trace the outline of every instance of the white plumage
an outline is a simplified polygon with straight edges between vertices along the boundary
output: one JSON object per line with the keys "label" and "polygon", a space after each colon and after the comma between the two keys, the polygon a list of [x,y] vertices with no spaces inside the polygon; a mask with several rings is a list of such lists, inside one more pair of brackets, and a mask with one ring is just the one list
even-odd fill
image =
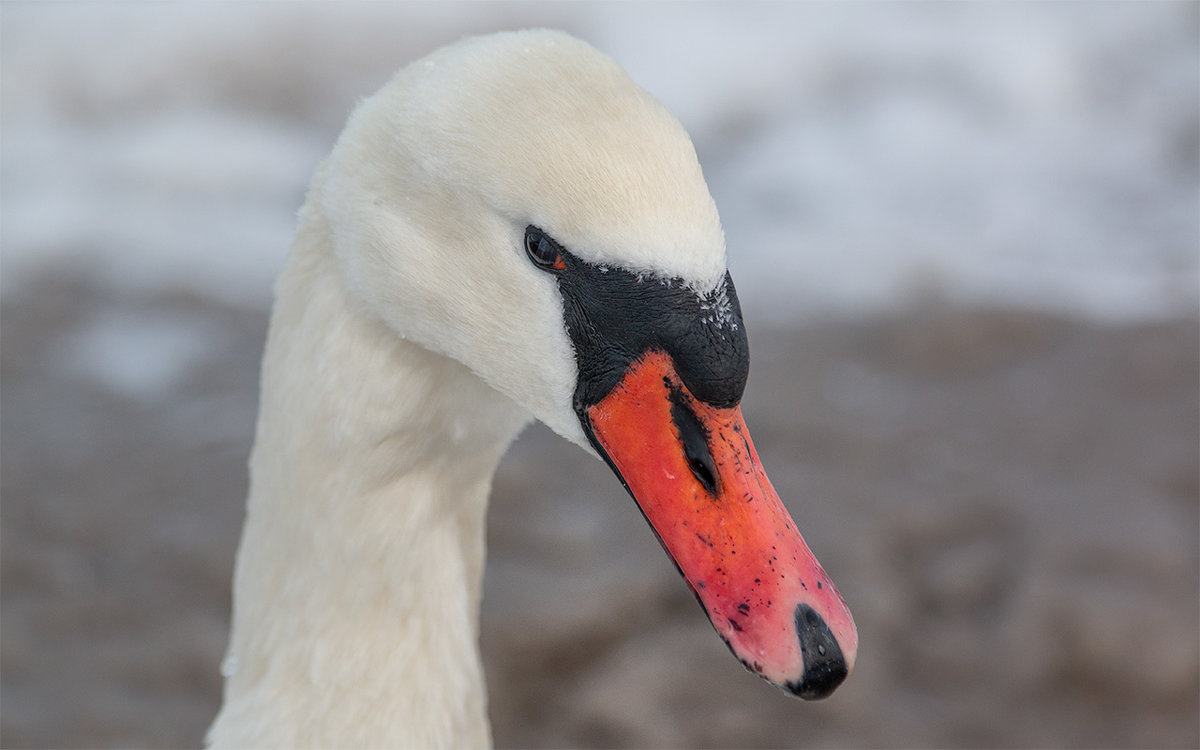
{"label": "white plumage", "polygon": [[263,367],[262,393],[245,526],[237,563],[224,705],[209,733],[210,744],[222,747],[468,747],[490,743],[477,635],[487,499],[494,468],[510,442],[532,417],[590,451],[571,402],[577,371],[554,282],[523,257],[522,232],[530,223],[546,228],[585,260],[684,281],[701,292],[716,289],[726,271],[723,232],[690,141],[679,123],[605,56],[563,33],[530,30],[465,40],[413,63],[355,111],[331,155],[314,176],[291,253],[278,285]]}

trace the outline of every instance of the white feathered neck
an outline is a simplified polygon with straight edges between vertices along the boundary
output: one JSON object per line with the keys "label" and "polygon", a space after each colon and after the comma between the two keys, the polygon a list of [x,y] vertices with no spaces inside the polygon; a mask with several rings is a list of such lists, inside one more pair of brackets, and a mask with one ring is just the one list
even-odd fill
{"label": "white feathered neck", "polygon": [[483,677],[477,642],[486,501],[496,463],[531,415],[587,447],[570,402],[577,374],[555,283],[525,260],[520,245],[525,225],[537,223],[585,258],[713,288],[725,269],[723,235],[690,141],[678,123],[606,57],[565,34],[541,31],[501,34],[458,43],[411,65],[359,107],[311,186],[291,254],[278,284],[265,357],[247,516],[235,573],[233,622],[223,707],[209,734],[211,744],[224,747],[400,746],[461,747],[489,745]]}
{"label": "white feathered neck", "polygon": [[491,478],[500,457],[529,416],[455,362],[403,340],[359,310],[343,289],[321,240],[320,218],[309,214],[280,284],[263,369],[264,386],[255,448],[251,459],[252,487],[236,570],[234,621],[228,656],[224,707],[210,733],[211,744],[222,747],[477,747],[489,744],[477,629],[484,550],[484,519]]}

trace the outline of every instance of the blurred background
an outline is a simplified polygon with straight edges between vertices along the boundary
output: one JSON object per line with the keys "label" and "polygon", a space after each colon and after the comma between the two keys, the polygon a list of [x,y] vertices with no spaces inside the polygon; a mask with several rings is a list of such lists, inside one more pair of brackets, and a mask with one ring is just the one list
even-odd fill
{"label": "blurred background", "polygon": [[690,129],[720,211],[751,337],[752,366],[744,410],[770,477],[856,615],[862,643],[856,672],[830,700],[796,703],[743,670],[728,654],[608,469],[538,426],[528,430],[505,459],[495,482],[482,629],[495,739],[499,746],[557,747],[1197,747],[1200,743],[1200,524],[1200,325],[1200,5],[1194,2],[740,4],[4,3],[0,8],[0,342],[0,675],[0,743],[9,747],[196,747],[218,706],[233,559],[240,527],[272,280],[284,258],[307,181],[352,106],[408,61],[465,34],[532,26],[563,27],[612,55]]}

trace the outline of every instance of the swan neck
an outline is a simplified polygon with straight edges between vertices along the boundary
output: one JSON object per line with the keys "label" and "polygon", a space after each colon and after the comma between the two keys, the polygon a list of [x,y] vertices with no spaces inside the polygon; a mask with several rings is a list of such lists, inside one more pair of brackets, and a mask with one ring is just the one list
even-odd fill
{"label": "swan neck", "polygon": [[321,221],[302,215],[301,231],[279,283],[263,366],[261,400],[245,525],[235,573],[233,629],[226,664],[225,703],[209,735],[213,745],[270,746],[354,745],[481,746],[489,743],[478,632],[487,496],[499,457],[529,418],[521,409],[456,362],[402,339],[357,304],[332,259]]}

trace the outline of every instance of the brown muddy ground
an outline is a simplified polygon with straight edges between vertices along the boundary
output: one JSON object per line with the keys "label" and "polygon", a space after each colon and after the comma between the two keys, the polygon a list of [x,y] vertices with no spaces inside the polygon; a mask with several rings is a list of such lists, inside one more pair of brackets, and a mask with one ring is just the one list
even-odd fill
{"label": "brown muddy ground", "polygon": [[[750,318],[753,365],[744,410],[764,463],[804,533],[852,606],[862,637],[857,671],[832,699],[812,705],[791,700],[740,668],[716,637],[629,499],[601,464],[540,428],[528,430],[506,458],[496,480],[482,629],[495,736],[498,746],[727,747],[1195,747],[1199,745],[1198,551],[1200,330],[1195,319],[1110,328],[1030,313],[958,309],[930,303],[891,318],[770,330]],[[2,301],[2,418],[2,594],[0,740],[6,747],[178,747],[198,745],[217,707],[233,558],[240,522],[266,312],[223,308],[184,294],[139,298],[62,280],[32,285]]]}

